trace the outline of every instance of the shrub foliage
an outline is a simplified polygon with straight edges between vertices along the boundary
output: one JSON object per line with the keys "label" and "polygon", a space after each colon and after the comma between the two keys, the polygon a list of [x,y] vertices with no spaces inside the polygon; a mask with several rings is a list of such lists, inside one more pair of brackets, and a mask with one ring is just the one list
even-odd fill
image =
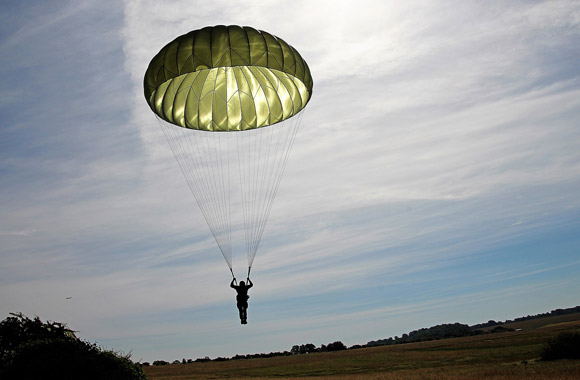
{"label": "shrub foliage", "polygon": [[0,379],[77,379],[142,380],[146,379],[141,367],[130,360],[128,355],[124,355],[111,351],[104,350],[96,344],[87,342],[76,337],[73,331],[67,328],[65,324],[54,322],[42,322],[38,317],[31,319],[21,314],[13,314],[0,323]]}
{"label": "shrub foliage", "polygon": [[545,347],[542,354],[542,359],[545,360],[570,359],[580,359],[580,332],[563,332],[548,342]]}

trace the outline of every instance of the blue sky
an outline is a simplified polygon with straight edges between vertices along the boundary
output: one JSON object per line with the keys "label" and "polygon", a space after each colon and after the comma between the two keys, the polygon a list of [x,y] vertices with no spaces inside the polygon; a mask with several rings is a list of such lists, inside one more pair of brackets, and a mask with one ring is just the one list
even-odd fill
{"label": "blue sky", "polygon": [[[326,344],[338,339],[350,345],[402,334],[415,329],[448,322],[474,323],[512,318],[580,304],[580,125],[580,2],[572,1],[453,2],[449,1],[402,2],[252,1],[3,1],[0,16],[0,310],[3,319],[12,311],[67,323],[85,339],[132,354],[135,360],[167,360],[289,350],[296,343]],[[150,59],[165,43],[188,31],[216,24],[248,25],[278,35],[297,49],[308,62],[314,79],[314,89],[254,266],[248,325],[239,325],[233,290],[228,287],[231,276],[143,96],[142,79]]]}

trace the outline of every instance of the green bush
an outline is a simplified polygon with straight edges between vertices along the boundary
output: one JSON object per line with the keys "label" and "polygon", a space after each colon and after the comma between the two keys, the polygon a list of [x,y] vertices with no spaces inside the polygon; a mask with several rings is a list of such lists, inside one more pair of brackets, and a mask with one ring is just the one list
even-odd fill
{"label": "green bush", "polygon": [[56,379],[63,380],[81,379],[94,380],[98,379],[117,380],[145,380],[146,378],[140,366],[132,362],[128,356],[104,350],[95,344],[87,342],[77,338],[74,333],[63,324],[52,322],[42,323],[38,317],[32,320],[20,314],[16,314],[0,322],[0,378],[8,380]]}
{"label": "green bush", "polygon": [[580,333],[576,332],[564,332],[547,342],[542,354],[542,359],[545,360],[572,359],[580,359]]}
{"label": "green bush", "polygon": [[54,322],[42,322],[39,317],[31,319],[21,314],[12,314],[0,323],[0,363],[5,363],[19,346],[23,344],[34,340],[53,339],[77,339],[73,331],[67,328],[65,324]]}

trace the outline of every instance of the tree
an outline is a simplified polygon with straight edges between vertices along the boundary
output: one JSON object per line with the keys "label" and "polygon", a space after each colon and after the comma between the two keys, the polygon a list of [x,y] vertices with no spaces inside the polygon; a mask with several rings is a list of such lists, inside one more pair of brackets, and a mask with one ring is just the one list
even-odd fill
{"label": "tree", "polygon": [[542,360],[574,359],[580,359],[580,333],[576,332],[563,332],[549,341],[544,348],[542,355]]}
{"label": "tree", "polygon": [[334,351],[345,350],[348,348],[340,341],[335,341],[337,342],[329,343],[327,346],[327,351]]}
{"label": "tree", "polygon": [[98,345],[81,340],[65,324],[54,322],[42,322],[38,317],[31,319],[21,314],[13,314],[0,323],[0,379],[80,379],[95,380],[99,379],[120,380],[142,380],[146,379],[141,367],[129,360],[129,356],[101,349]]}
{"label": "tree", "polygon": [[300,352],[301,354],[308,353],[316,352],[316,347],[314,344],[310,343],[303,345],[300,346]]}

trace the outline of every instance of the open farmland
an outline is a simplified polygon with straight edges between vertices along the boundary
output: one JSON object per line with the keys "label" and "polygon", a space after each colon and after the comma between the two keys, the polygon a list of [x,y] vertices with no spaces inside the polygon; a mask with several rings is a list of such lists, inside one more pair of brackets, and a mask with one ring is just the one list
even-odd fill
{"label": "open farmland", "polygon": [[539,361],[544,343],[562,331],[576,331],[580,329],[580,314],[549,317],[531,321],[522,322],[517,326],[509,326],[523,329],[513,332],[483,335],[425,342],[366,348],[352,350],[270,358],[170,365],[144,368],[148,378],[152,380],[228,379],[331,379],[335,380],[348,379],[492,379],[571,380],[580,378],[580,360],[566,360],[547,362]]}

